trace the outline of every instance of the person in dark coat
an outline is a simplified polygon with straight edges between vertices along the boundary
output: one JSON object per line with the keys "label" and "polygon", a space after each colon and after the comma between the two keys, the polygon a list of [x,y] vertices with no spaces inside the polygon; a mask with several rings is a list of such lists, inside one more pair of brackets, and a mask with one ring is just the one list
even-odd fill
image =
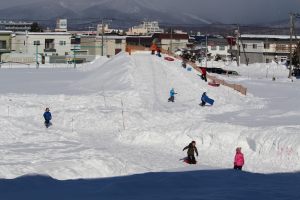
{"label": "person in dark coat", "polygon": [[45,120],[45,126],[48,128],[51,124],[50,120],[51,121],[52,120],[52,116],[49,108],[46,108],[45,113],[44,112],[43,116]]}
{"label": "person in dark coat", "polygon": [[199,105],[204,106],[205,106],[206,102],[204,100],[207,95],[206,96],[206,92],[204,92],[201,97],[201,104]]}
{"label": "person in dark coat", "polygon": [[200,68],[201,70],[202,75],[201,73],[201,79],[205,81],[206,83],[207,81],[207,76],[206,78],[207,74],[206,68],[202,67]]}
{"label": "person in dark coat", "polygon": [[187,62],[184,58],[182,62],[182,67],[185,68],[187,67]]}
{"label": "person in dark coat", "polygon": [[157,56],[160,57],[161,57],[161,49],[159,48],[157,48]]}
{"label": "person in dark coat", "polygon": [[183,151],[187,150],[185,149],[189,150],[187,152],[188,159],[187,157],[188,161],[188,163],[192,164],[196,164],[195,153],[196,153],[197,158],[198,156],[198,151],[196,146],[196,142],[194,141],[192,141],[189,145],[184,148]]}

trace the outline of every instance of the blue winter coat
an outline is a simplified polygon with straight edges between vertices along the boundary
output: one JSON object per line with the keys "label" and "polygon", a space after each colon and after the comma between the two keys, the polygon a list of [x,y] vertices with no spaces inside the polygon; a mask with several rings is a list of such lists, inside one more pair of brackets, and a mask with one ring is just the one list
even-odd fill
{"label": "blue winter coat", "polygon": [[50,121],[52,118],[52,116],[50,112],[45,112],[43,116],[45,120],[46,120]]}
{"label": "blue winter coat", "polygon": [[205,102],[205,100],[207,97],[206,93],[203,93],[201,97],[201,100]]}
{"label": "blue winter coat", "polygon": [[175,93],[174,89],[171,89],[170,92],[170,97],[174,97],[176,93]]}

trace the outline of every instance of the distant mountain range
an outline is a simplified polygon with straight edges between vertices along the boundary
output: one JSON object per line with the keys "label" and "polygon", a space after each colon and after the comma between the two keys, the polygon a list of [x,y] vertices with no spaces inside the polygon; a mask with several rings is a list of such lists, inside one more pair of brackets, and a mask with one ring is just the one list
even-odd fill
{"label": "distant mountain range", "polygon": [[143,20],[156,20],[162,23],[169,24],[167,23],[178,24],[210,24],[215,22],[196,14],[185,12],[179,13],[171,10],[165,0],[164,5],[158,0],[154,0],[150,3],[146,0],[89,0],[77,2],[70,0],[66,0],[62,1],[58,0],[49,1],[44,0],[36,3],[24,4],[7,8],[0,10],[0,19],[11,19],[35,21],[36,20],[42,24],[54,27],[56,18],[69,18],[69,26],[88,26],[99,22],[102,18],[113,19],[113,24],[117,24],[119,26],[127,27],[137,23]]}

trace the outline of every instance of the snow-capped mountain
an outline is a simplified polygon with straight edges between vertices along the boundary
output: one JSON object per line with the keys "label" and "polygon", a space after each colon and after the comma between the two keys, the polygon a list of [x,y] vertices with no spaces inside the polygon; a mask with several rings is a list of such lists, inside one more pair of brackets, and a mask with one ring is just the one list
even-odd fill
{"label": "snow-capped mountain", "polygon": [[41,1],[33,3],[20,5],[7,8],[0,10],[0,18],[5,19],[26,19],[33,20],[37,19],[42,20],[54,20],[59,17],[74,18],[79,18],[84,19],[91,18],[95,19],[108,18],[115,19],[119,23],[132,24],[145,19],[150,20],[157,20],[166,23],[175,23],[182,24],[180,23],[199,24],[210,24],[211,20],[205,18],[198,14],[183,12],[179,12],[172,7],[170,0],[162,2],[158,0],[152,0],[151,2],[144,0],[97,0],[99,1],[91,0],[82,1],[78,2],[69,0],[56,0],[52,1]]}

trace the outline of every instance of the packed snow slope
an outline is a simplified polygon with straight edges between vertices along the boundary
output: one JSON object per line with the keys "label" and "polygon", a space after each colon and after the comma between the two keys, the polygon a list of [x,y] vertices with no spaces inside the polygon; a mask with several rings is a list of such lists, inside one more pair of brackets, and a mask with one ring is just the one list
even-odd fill
{"label": "packed snow slope", "polygon": [[[215,168],[231,168],[236,147],[241,145],[246,159],[245,171],[270,173],[277,172],[294,172],[300,170],[300,144],[299,125],[296,119],[300,114],[299,97],[298,89],[300,85],[299,81],[288,82],[284,79],[280,82],[273,82],[269,80],[254,79],[250,80],[245,74],[233,81],[243,81],[249,88],[249,95],[243,96],[232,90],[225,87],[213,88],[204,83],[195,71],[190,72],[180,67],[180,61],[170,62],[146,52],[131,55],[121,54],[103,63],[99,61],[73,69],[69,68],[43,68],[37,69],[15,68],[0,69],[0,178],[13,178],[27,174],[45,174],[58,179],[94,178],[115,176],[158,171],[169,171],[173,169],[188,170],[189,166],[180,161],[187,154],[181,149],[194,139],[197,143],[199,154],[199,166],[205,165]],[[53,126],[48,129],[44,128],[42,115],[45,107],[50,107],[53,117]],[[216,101],[214,106],[199,107],[201,94],[205,92]],[[177,93],[175,103],[167,103],[169,90],[173,87]]]}

